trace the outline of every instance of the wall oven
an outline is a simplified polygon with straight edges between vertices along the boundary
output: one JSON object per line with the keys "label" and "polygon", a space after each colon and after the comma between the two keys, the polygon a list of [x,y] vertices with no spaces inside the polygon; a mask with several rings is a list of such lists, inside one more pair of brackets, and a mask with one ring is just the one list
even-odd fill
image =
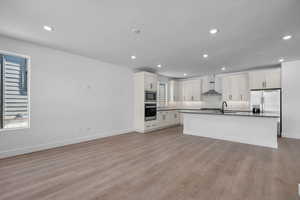
{"label": "wall oven", "polygon": [[145,91],[145,102],[156,102],[157,98],[157,93],[153,91]]}
{"label": "wall oven", "polygon": [[156,103],[146,103],[145,106],[145,121],[147,121],[156,120],[157,116],[157,107]]}

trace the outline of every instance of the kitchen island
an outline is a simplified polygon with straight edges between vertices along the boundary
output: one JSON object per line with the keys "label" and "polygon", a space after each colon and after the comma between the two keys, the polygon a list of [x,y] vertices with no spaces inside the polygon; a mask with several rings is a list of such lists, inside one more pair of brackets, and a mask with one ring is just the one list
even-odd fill
{"label": "kitchen island", "polygon": [[223,113],[219,111],[200,111],[183,110],[180,111],[183,115],[184,134],[207,137],[224,140],[249,144],[268,147],[274,148],[278,148],[277,139],[277,124],[280,118],[279,114],[273,113],[268,113],[254,114],[250,112],[227,112]]}

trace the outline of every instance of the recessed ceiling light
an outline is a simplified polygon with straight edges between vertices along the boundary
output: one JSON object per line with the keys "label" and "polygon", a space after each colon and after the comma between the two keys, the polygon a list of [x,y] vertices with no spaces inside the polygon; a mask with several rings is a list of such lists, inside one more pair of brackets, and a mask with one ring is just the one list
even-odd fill
{"label": "recessed ceiling light", "polygon": [[290,35],[286,35],[281,38],[284,40],[289,40],[293,37]]}
{"label": "recessed ceiling light", "polygon": [[185,73],[182,75],[187,76],[187,74]]}
{"label": "recessed ceiling light", "polygon": [[215,28],[213,29],[212,29],[208,32],[211,32],[209,33],[213,35],[219,32],[219,30]]}
{"label": "recessed ceiling light", "polygon": [[137,59],[136,58],[136,56],[132,55],[131,58],[133,60]]}
{"label": "recessed ceiling light", "polygon": [[160,64],[158,64],[157,67],[160,68],[163,66]]}
{"label": "recessed ceiling light", "polygon": [[284,58],[281,58],[277,61],[281,63],[284,62]]}
{"label": "recessed ceiling light", "polygon": [[221,70],[224,71],[226,70],[226,67],[222,67]]}
{"label": "recessed ceiling light", "polygon": [[208,56],[208,54],[203,54],[203,58],[207,58]]}
{"label": "recessed ceiling light", "polygon": [[43,29],[50,32],[54,30],[54,28],[50,26],[46,25],[45,26],[44,24]]}

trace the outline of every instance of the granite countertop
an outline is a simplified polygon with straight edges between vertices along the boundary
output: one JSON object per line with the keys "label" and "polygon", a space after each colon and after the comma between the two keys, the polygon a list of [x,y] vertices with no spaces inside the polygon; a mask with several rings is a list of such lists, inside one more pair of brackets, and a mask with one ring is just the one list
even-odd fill
{"label": "granite countertop", "polygon": [[267,112],[255,114],[250,111],[228,111],[228,110],[223,113],[219,111],[199,110],[201,109],[197,110],[180,110],[181,113],[194,114],[201,114],[216,115],[233,116],[237,116],[254,117],[259,117],[276,118],[280,118],[280,115],[277,113],[271,112]]}

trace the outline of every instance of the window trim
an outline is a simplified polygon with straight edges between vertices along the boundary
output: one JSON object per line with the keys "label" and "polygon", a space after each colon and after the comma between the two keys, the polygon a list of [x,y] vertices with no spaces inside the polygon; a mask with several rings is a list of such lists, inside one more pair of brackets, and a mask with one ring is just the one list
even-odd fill
{"label": "window trim", "polygon": [[25,58],[27,62],[27,87],[28,105],[28,125],[27,127],[9,128],[0,128],[0,134],[1,132],[10,131],[25,130],[30,129],[31,125],[31,83],[31,57],[26,55],[12,52],[4,50],[0,50],[0,54],[14,56]]}

